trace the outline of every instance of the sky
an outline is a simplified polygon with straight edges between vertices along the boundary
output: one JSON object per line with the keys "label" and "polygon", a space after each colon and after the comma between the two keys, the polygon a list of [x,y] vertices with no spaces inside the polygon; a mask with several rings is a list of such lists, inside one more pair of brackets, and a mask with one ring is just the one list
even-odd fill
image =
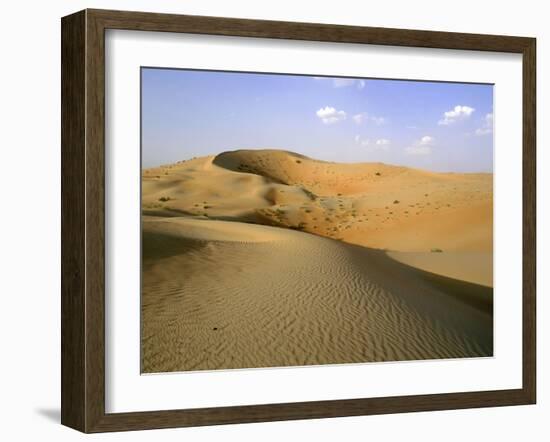
{"label": "sky", "polygon": [[146,168],[230,150],[272,148],[292,151],[320,160],[342,162],[381,162],[444,172],[493,172],[493,85],[478,84],[287,75],[148,68],[142,68],[142,166]]}

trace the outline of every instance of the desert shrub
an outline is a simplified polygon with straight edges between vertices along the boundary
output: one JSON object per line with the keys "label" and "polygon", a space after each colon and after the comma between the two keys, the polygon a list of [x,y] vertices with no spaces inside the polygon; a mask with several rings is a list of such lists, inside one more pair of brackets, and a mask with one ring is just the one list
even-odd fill
{"label": "desert shrub", "polygon": [[431,251],[433,253],[442,253],[443,251],[442,249],[436,248],[432,248]]}
{"label": "desert shrub", "polygon": [[393,204],[399,204],[400,201],[399,200],[395,200],[394,199]]}
{"label": "desert shrub", "polygon": [[300,160],[296,160],[297,165],[298,164],[301,164],[303,162]]}
{"label": "desert shrub", "polygon": [[159,200],[159,201],[164,202],[170,201],[171,199],[170,197],[162,196],[164,197],[160,197]]}
{"label": "desert shrub", "polygon": [[381,176],[381,173],[380,172],[376,172],[375,175],[377,176]]}

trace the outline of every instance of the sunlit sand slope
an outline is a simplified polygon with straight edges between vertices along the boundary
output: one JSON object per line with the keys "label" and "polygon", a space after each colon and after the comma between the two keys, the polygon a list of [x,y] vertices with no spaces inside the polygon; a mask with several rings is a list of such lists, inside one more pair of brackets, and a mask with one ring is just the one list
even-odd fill
{"label": "sunlit sand slope", "polygon": [[[219,369],[485,356],[492,355],[492,315],[461,296],[460,287],[448,293],[444,281],[434,284],[421,272],[388,257],[384,252],[298,231],[276,227],[189,217],[143,217],[142,354],[142,370],[147,373],[187,370]],[[243,187],[241,212],[247,214],[246,203],[267,201],[258,189],[275,186],[254,175],[249,176],[258,188]],[[157,179],[154,183],[159,193],[185,198],[183,191],[177,191],[187,183]],[[238,172],[220,172],[206,161],[193,165],[197,174],[217,173],[238,186]],[[194,191],[212,201],[227,190],[223,185]]]}

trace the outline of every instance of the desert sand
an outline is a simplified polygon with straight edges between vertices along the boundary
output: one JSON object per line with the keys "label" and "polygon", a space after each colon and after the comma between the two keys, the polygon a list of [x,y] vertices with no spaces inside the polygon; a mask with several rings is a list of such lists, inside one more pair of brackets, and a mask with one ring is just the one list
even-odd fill
{"label": "desert sand", "polygon": [[143,373],[175,371],[488,356],[492,355],[492,174],[437,173],[377,163],[348,164],[328,163],[281,150],[239,150],[208,157],[197,158],[143,171],[142,193],[143,229],[142,333],[142,369]]}

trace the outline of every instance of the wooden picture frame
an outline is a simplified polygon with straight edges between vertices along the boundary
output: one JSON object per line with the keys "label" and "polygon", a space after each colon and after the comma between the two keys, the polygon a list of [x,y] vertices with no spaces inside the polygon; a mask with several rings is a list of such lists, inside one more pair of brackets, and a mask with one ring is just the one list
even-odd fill
{"label": "wooden picture frame", "polygon": [[[62,424],[84,432],[99,432],[346,416],[528,404],[536,403],[536,321],[535,298],[536,268],[536,41],[532,38],[302,23],[99,10],[85,10],[62,18],[62,349]],[[105,29],[152,31],[315,41],[516,53],[523,56],[523,303],[523,386],[518,389],[306,402],[123,413],[105,413],[105,191]]]}

